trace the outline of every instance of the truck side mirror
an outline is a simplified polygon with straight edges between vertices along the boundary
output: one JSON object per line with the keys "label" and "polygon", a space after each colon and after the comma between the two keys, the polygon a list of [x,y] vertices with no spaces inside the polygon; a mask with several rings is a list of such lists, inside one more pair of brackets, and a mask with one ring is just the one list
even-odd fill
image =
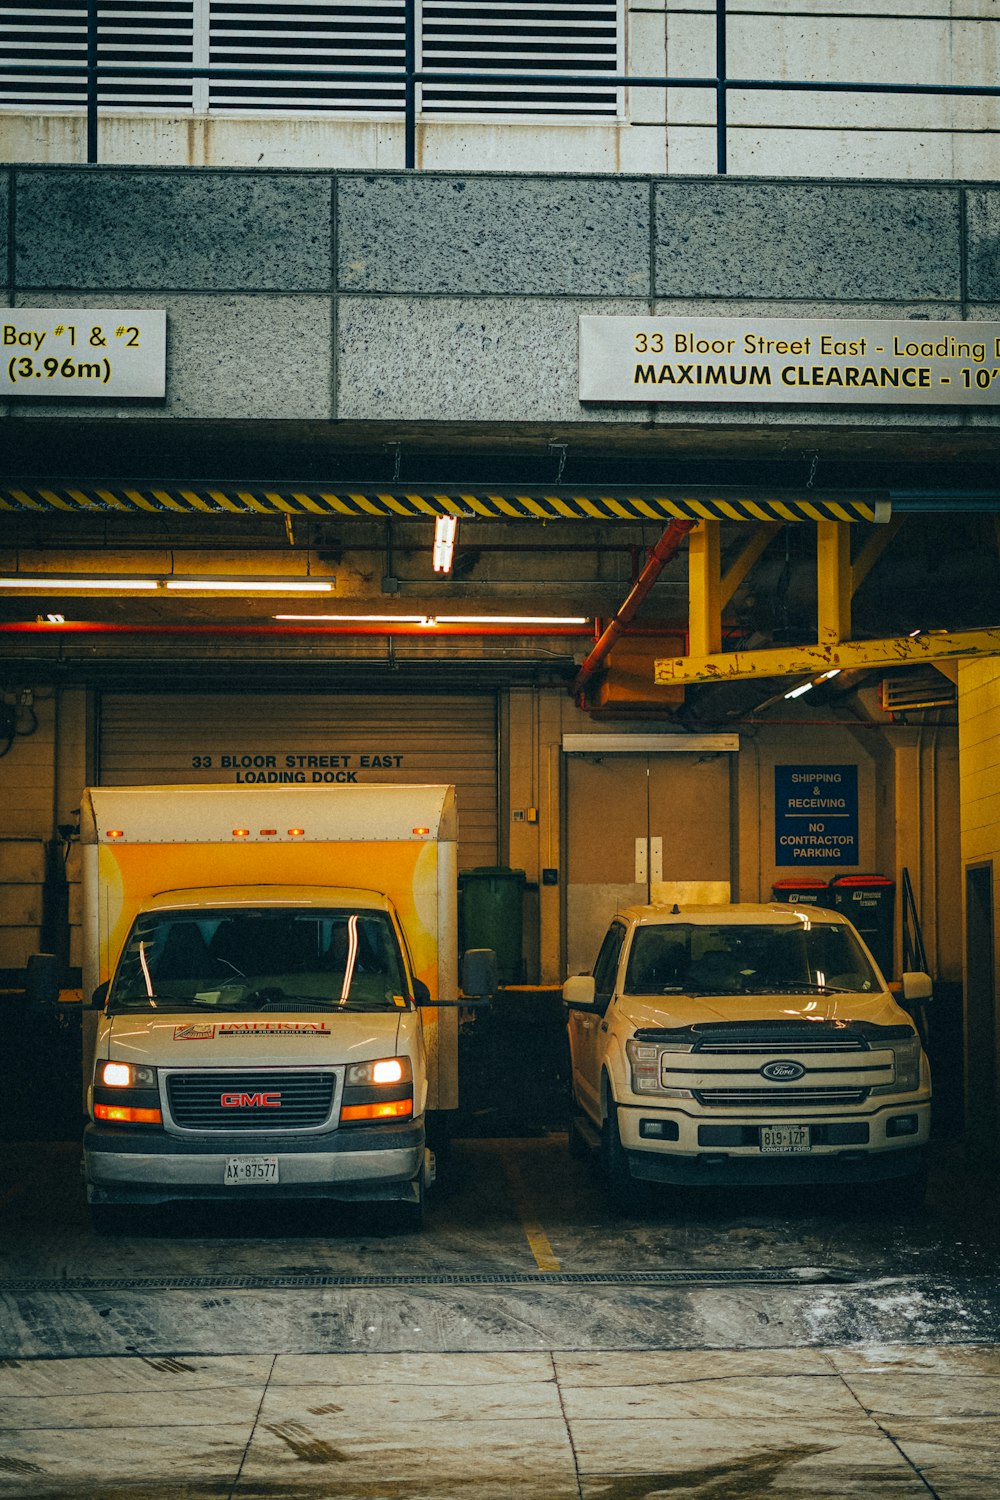
{"label": "truck side mirror", "polygon": [[25,996],[28,1003],[34,1005],[50,1005],[58,1002],[62,977],[62,965],[57,955],[48,953],[36,953],[28,957],[25,972]]}
{"label": "truck side mirror", "polygon": [[568,1010],[591,1012],[595,1010],[596,985],[593,974],[582,974],[568,977],[562,988],[562,996]]}
{"label": "truck side mirror", "polygon": [[929,975],[921,971],[910,971],[902,973],[902,991],[903,999],[909,1004],[922,1004],[932,999],[933,995],[933,984]]}
{"label": "truck side mirror", "polygon": [[413,978],[413,995],[414,1003],[418,1006],[422,1006],[427,1005],[430,1000],[430,989],[421,979]]}
{"label": "truck side mirror", "polygon": [[461,988],[464,996],[488,997],[495,994],[498,984],[498,966],[496,953],[493,949],[469,949],[463,954],[462,965]]}
{"label": "truck side mirror", "polygon": [[103,1009],[106,1003],[111,981],[107,980],[98,985],[93,992],[90,1002],[91,1009]]}

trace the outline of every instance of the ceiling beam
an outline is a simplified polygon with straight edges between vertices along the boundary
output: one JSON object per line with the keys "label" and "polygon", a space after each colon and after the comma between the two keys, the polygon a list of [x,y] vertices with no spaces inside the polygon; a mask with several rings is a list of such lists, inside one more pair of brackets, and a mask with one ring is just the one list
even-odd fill
{"label": "ceiling beam", "polygon": [[926,633],[912,637],[766,648],[760,650],[712,653],[700,656],[654,658],[654,685],[667,685],[702,682],[724,682],[747,679],[783,677],[809,678],[834,670],[854,670],[931,664],[961,658],[1000,655],[1000,627],[964,631]]}

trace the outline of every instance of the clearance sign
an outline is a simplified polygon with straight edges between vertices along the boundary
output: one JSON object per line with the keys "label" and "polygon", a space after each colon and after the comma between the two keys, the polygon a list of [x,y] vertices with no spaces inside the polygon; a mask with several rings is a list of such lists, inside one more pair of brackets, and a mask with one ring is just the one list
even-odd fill
{"label": "clearance sign", "polygon": [[988,406],[1000,404],[1000,323],[952,321],[757,319],[581,316],[579,355],[580,400],[600,402],[788,404],[882,404]]}

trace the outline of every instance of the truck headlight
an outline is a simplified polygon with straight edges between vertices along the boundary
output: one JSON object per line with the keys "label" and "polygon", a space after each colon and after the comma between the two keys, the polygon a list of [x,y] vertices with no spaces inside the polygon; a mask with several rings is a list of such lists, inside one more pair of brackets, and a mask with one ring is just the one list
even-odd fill
{"label": "truck headlight", "polygon": [[921,1047],[919,1038],[915,1033],[908,1039],[892,1043],[890,1049],[894,1056],[894,1081],[890,1084],[876,1085],[870,1090],[873,1095],[914,1092],[918,1089],[920,1081]]}
{"label": "truck headlight", "polygon": [[156,1073],[154,1068],[115,1060],[108,1060],[97,1064],[95,1082],[106,1087],[121,1088],[145,1088],[156,1087]]}
{"label": "truck headlight", "polygon": [[664,1085],[661,1080],[665,1056],[679,1052],[690,1053],[690,1045],[674,1045],[646,1042],[631,1037],[626,1043],[626,1052],[630,1066],[632,1091],[637,1094],[656,1095],[669,1098],[691,1098],[691,1090]]}
{"label": "truck headlight", "polygon": [[97,1062],[95,1069],[93,1114],[95,1120],[113,1124],[144,1125],[162,1125],[162,1119],[157,1086],[157,1073],[155,1067],[110,1059]]}
{"label": "truck headlight", "polygon": [[394,1057],[351,1064],[347,1067],[340,1116],[340,1124],[369,1124],[410,1118],[413,1114],[413,1092],[412,1065],[409,1057]]}

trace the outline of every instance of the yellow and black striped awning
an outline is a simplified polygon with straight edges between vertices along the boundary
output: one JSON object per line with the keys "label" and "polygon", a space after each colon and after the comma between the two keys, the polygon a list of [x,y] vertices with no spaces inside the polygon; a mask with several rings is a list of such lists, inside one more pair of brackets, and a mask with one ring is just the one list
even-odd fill
{"label": "yellow and black striped awning", "polygon": [[584,490],[561,486],[548,489],[455,488],[352,485],[153,483],[35,481],[0,485],[0,511],[26,513],[55,512],[67,515],[76,513],[209,515],[418,520],[450,515],[470,521],[667,522],[673,519],[778,522],[836,521],[886,523],[892,509],[887,496],[854,492],[803,495],[773,491],[751,492],[690,488],[673,491],[615,488]]}

